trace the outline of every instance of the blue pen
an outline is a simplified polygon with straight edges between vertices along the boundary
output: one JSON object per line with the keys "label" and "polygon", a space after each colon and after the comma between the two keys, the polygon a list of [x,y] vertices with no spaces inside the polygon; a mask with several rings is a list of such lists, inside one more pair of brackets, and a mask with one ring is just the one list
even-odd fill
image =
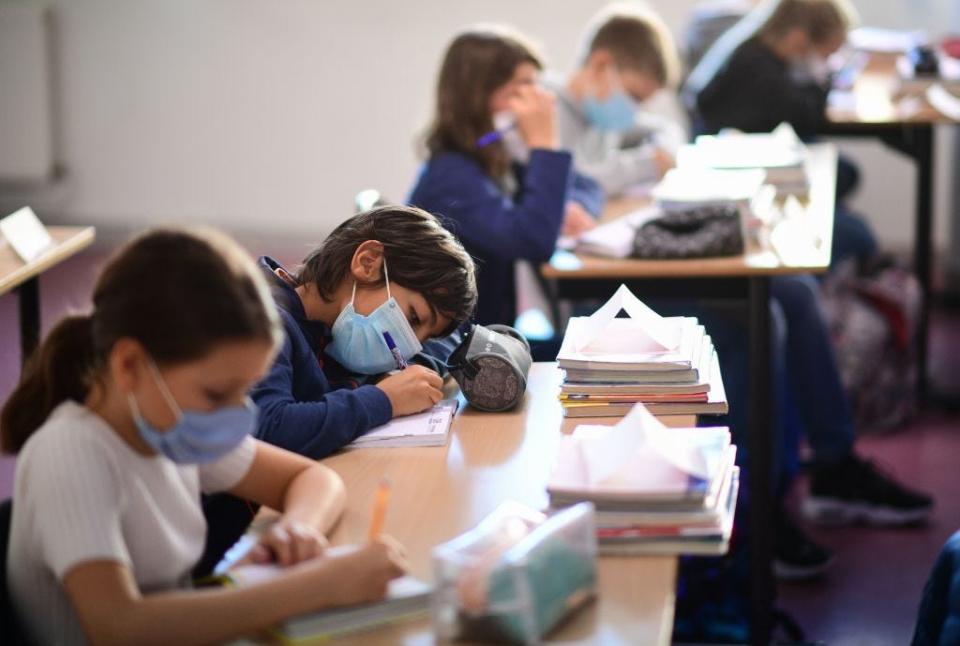
{"label": "blue pen", "polygon": [[516,124],[515,122],[503,128],[493,130],[483,135],[477,139],[476,144],[477,148],[482,148],[501,140],[506,133],[516,128]]}
{"label": "blue pen", "polygon": [[398,370],[405,370],[408,366],[402,355],[400,353],[392,337],[389,332],[385,331],[382,334],[389,349],[395,360]]}

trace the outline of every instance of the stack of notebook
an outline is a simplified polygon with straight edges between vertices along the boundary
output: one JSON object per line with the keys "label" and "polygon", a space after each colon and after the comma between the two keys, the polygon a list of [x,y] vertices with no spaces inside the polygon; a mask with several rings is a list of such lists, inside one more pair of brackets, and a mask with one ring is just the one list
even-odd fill
{"label": "stack of notebook", "polygon": [[734,464],[736,452],[726,428],[666,428],[639,403],[617,426],[580,426],[571,434],[562,437],[556,463],[547,488],[552,509],[559,509],[584,501],[594,502],[599,553],[611,555],[677,554],[719,555],[728,551],[739,484],[739,470]]}
{"label": "stack of notebook", "polygon": [[[622,284],[613,297],[591,316],[570,318],[557,360],[565,374],[560,393],[561,403],[566,417],[590,417],[623,416],[637,403],[642,401],[653,414],[725,414],[728,409],[717,357],[710,338],[694,317],[663,318],[643,303]],[[616,318],[622,310],[629,318]]]}
{"label": "stack of notebook", "polygon": [[805,165],[806,148],[790,125],[783,123],[770,133],[743,134],[737,133],[698,136],[693,144],[682,147],[677,156],[677,165],[679,169],[705,168],[723,171],[740,171],[758,169],[764,172],[764,183],[774,186],[779,196],[793,195],[803,196],[809,193],[809,180]]}

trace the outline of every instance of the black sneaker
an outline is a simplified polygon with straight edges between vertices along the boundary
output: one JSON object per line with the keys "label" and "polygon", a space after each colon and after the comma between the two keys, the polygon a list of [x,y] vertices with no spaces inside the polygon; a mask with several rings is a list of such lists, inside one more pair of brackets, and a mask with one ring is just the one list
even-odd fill
{"label": "black sneaker", "polygon": [[824,524],[850,524],[859,522],[882,526],[892,526],[923,523],[928,519],[933,507],[933,499],[928,495],[911,490],[896,482],[891,476],[881,472],[873,463],[852,455],[845,460],[835,465],[813,465],[810,474],[810,494],[803,502],[803,512],[808,519]]}
{"label": "black sneaker", "polygon": [[819,577],[832,564],[834,557],[830,551],[811,540],[785,512],[779,512],[776,522],[776,531],[774,547],[774,560],[773,567],[775,576],[780,579],[794,581],[805,580]]}

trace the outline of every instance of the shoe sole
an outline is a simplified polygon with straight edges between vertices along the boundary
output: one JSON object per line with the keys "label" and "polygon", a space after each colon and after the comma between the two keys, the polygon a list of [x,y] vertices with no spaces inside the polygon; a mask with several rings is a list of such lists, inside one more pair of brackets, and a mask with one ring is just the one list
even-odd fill
{"label": "shoe sole", "polygon": [[896,526],[922,524],[929,519],[932,507],[904,510],[864,503],[851,503],[828,498],[808,497],[802,503],[803,514],[808,520],[823,525],[845,525],[861,523],[879,526]]}
{"label": "shoe sole", "polygon": [[828,560],[819,565],[813,566],[797,566],[775,559],[773,565],[773,571],[776,578],[781,580],[790,581],[800,581],[813,579],[821,577],[829,567],[833,564],[835,557],[831,556]]}

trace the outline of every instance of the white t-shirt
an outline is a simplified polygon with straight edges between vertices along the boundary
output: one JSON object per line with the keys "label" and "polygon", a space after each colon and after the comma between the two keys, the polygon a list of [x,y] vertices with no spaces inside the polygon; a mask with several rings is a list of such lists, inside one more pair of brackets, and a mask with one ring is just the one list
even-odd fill
{"label": "white t-shirt", "polygon": [[60,581],[77,564],[92,560],[113,560],[129,566],[143,594],[188,585],[190,571],[202,553],[207,528],[200,504],[200,493],[231,489],[250,470],[257,444],[251,436],[224,458],[207,465],[179,465],[162,456],[144,456],[134,452],[104,420],[77,402],[67,401],[59,405],[25,445],[18,458],[14,489],[13,517],[8,558],[8,581],[12,598],[25,626],[39,644],[82,644],[86,641],[77,617]]}

